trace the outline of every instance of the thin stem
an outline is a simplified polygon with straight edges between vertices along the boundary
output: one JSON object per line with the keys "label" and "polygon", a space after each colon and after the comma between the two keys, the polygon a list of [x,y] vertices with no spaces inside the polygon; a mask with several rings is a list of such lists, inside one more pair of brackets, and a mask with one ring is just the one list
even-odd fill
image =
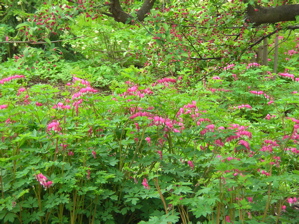
{"label": "thin stem", "polygon": [[158,178],[156,176],[154,179],[155,186],[158,191],[160,197],[162,201],[164,208],[166,214],[168,214],[167,206],[165,200],[165,199],[161,191],[161,189],[158,182]]}

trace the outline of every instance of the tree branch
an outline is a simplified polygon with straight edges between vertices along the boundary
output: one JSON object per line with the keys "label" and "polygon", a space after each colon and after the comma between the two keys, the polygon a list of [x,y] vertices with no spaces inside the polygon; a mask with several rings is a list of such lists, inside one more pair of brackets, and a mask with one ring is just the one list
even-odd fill
{"label": "tree branch", "polygon": [[248,5],[246,15],[247,13],[247,21],[251,23],[254,23],[256,26],[267,23],[275,23],[285,21],[296,21],[296,16],[298,16],[299,14],[299,4],[295,4],[291,5],[284,5],[273,7],[262,7],[258,5],[252,6],[253,5]]}
{"label": "tree branch", "polygon": [[[21,43],[34,44],[36,45],[41,44],[45,44],[49,42],[44,41],[37,41],[39,42],[31,41],[1,41],[0,44],[11,43]],[[65,41],[70,40],[81,38],[85,37],[86,36],[78,36],[80,37],[76,37],[68,39],[63,40],[49,41],[52,43],[56,43]]]}
{"label": "tree branch", "polygon": [[250,49],[256,45],[260,43],[265,39],[271,36],[276,33],[280,30],[282,29],[277,29],[272,32],[262,37],[254,43],[250,45],[249,44],[249,49]]}
{"label": "tree branch", "polygon": [[[124,23],[128,23],[131,24],[132,22],[133,16],[123,11],[123,9],[120,4],[119,0],[111,0],[110,6],[110,10],[111,14],[115,21]],[[147,14],[148,13],[149,13],[153,6],[155,2],[155,0],[145,0],[143,4],[139,10],[137,12],[137,18],[139,21],[143,21]]]}

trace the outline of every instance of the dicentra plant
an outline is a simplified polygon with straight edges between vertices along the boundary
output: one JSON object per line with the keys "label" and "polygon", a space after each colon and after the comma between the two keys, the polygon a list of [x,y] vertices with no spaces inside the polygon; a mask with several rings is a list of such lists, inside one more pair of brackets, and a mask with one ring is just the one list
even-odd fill
{"label": "dicentra plant", "polygon": [[1,153],[0,185],[1,189],[0,220],[5,223],[190,223],[296,223],[298,212],[294,207],[298,199],[298,156],[299,122],[297,106],[299,98],[297,93],[299,76],[295,60],[297,53],[284,65],[287,70],[292,62],[292,71],[275,74],[268,68],[254,63],[242,63],[224,66],[223,72],[203,82],[197,82],[194,88],[186,88],[187,72],[180,77],[168,77],[156,80],[137,78],[128,81],[119,87],[114,86],[112,94],[106,95],[95,89],[89,81],[73,75],[71,82],[56,87],[49,84],[28,85],[26,76],[21,74],[0,78],[1,97],[0,101]]}

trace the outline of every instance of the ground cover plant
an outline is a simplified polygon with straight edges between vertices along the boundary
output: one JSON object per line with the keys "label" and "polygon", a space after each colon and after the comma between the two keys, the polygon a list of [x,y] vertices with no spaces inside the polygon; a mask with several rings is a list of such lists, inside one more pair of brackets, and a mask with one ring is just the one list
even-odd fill
{"label": "ground cover plant", "polygon": [[[8,9],[7,4],[1,3],[1,19],[7,23],[0,25],[0,34],[4,37],[0,78],[0,186],[1,190],[0,207],[0,221],[6,223],[227,223],[298,223],[299,139],[299,70],[299,37],[293,22],[271,26],[255,27],[243,22],[239,14],[249,3],[216,1],[212,4],[178,1],[174,3],[161,2],[142,23],[129,21],[125,25],[107,17],[104,9],[116,1],[96,3],[88,1],[55,3],[33,1],[21,2]],[[268,42],[267,63],[260,58],[258,46],[266,38]],[[124,1],[124,10],[133,11],[140,7],[141,2]],[[234,9],[235,16],[228,17],[220,16],[225,12]],[[205,16],[218,13],[208,21]],[[237,25],[232,29],[227,29],[228,24]],[[264,5],[273,3],[265,0]]]}

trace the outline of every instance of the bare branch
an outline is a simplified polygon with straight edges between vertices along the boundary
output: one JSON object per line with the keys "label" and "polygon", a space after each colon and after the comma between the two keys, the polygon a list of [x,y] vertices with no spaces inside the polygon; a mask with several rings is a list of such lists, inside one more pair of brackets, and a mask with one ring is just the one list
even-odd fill
{"label": "bare branch", "polygon": [[[11,43],[19,43],[23,44],[21,43],[34,44],[36,45],[41,44],[46,44],[49,42],[43,41],[37,41],[39,42],[31,41],[1,41],[0,44]],[[87,36],[78,36],[80,37],[76,37],[68,39],[63,40],[49,41],[52,43],[64,42],[64,41],[76,39],[85,37]]]}

